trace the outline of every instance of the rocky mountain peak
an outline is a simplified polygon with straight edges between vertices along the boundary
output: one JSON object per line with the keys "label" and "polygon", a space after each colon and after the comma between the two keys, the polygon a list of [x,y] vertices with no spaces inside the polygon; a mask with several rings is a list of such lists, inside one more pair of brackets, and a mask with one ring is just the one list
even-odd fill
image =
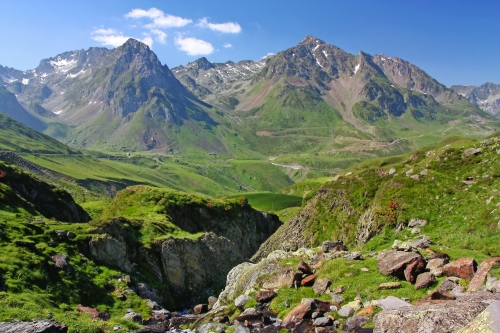
{"label": "rocky mountain peak", "polygon": [[200,70],[208,70],[212,68],[215,68],[215,65],[207,60],[205,57],[202,57],[190,63],[186,66],[189,67],[196,68]]}
{"label": "rocky mountain peak", "polygon": [[311,35],[307,35],[299,44],[300,45],[304,45],[313,46],[313,47],[317,45],[326,44],[323,40],[317,38]]}

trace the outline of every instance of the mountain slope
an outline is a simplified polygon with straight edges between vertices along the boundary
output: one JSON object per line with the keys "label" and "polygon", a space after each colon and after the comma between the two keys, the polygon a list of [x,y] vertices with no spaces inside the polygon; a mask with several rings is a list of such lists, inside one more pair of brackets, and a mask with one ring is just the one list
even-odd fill
{"label": "mountain slope", "polygon": [[56,140],[35,130],[12,118],[0,112],[0,149],[5,150],[9,150],[17,152],[21,152],[53,154],[66,154],[79,153],[77,150],[73,150]]}
{"label": "mountain slope", "polygon": [[48,132],[53,136],[63,141],[80,147],[109,148],[116,150],[148,150],[167,151],[171,148],[190,145],[212,151],[223,152],[227,150],[217,137],[217,133],[209,129],[217,124],[206,111],[207,105],[196,99],[172,74],[166,65],[162,65],[148,46],[131,38],[124,45],[112,50],[97,48],[63,53],[57,57],[43,60],[35,70],[28,71],[22,79],[8,84],[8,89],[15,91],[20,102],[33,112],[45,117],[49,124]]}
{"label": "mountain slope", "polygon": [[[371,157],[400,153],[440,141],[446,135],[484,136],[498,128],[499,123],[462,97],[438,82],[417,67],[401,59],[380,55],[372,56],[363,52],[353,55],[308,35],[302,42],[265,60],[265,65],[257,74],[241,76],[231,75],[222,76],[216,71],[224,65],[210,63],[204,59],[174,69],[174,74],[183,82],[189,82],[191,91],[204,100],[217,106],[225,117],[234,121],[232,125],[254,150],[266,155],[278,156],[274,162],[283,165],[294,165],[299,169],[312,171],[339,167]],[[234,73],[248,65],[231,64]]]}
{"label": "mountain slope", "polygon": [[45,123],[25,110],[18,102],[15,95],[6,90],[4,87],[0,87],[0,112],[34,129],[39,131],[43,131],[46,127]]}
{"label": "mountain slope", "polygon": [[468,100],[483,110],[499,118],[500,116],[500,85],[489,82],[479,86],[474,86],[452,85],[450,89],[463,96]]}
{"label": "mountain slope", "polygon": [[[488,255],[496,255],[500,251],[497,231],[500,218],[498,191],[500,179],[500,135],[498,131],[494,137],[481,141],[456,137],[451,138],[436,146],[425,148],[406,155],[370,161],[351,167],[351,171],[324,185],[308,196],[308,200],[304,207],[272,236],[260,249],[254,258],[261,258],[274,249],[292,250],[302,247],[319,246],[324,240],[340,240],[349,245],[362,247],[367,251],[379,250],[379,246],[389,246],[396,239],[414,237],[414,233],[426,233],[436,245],[481,251]],[[410,223],[414,218],[428,221],[417,231],[412,231]]]}

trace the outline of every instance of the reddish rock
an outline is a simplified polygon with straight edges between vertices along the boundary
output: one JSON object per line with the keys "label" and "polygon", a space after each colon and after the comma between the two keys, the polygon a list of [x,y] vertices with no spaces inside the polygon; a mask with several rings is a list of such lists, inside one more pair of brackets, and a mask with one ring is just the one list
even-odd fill
{"label": "reddish rock", "polygon": [[331,284],[331,281],[328,279],[325,278],[321,279],[315,280],[313,287],[312,287],[314,291],[317,295],[321,295],[325,293],[328,288]]}
{"label": "reddish rock", "polygon": [[311,314],[315,307],[314,300],[305,298],[306,299],[302,299],[302,302],[290,311],[285,317],[281,323],[281,327],[292,328],[300,321],[305,318],[309,318]]}
{"label": "reddish rock", "polygon": [[443,268],[443,275],[448,276],[453,276],[461,278],[468,280],[471,280],[473,277],[477,267],[476,261],[472,258],[463,257],[463,258],[458,259],[447,264]]}
{"label": "reddish rock", "polygon": [[312,285],[317,276],[317,274],[313,274],[313,275],[306,276],[303,280],[302,278],[301,285],[303,286]]}
{"label": "reddish rock", "polygon": [[88,307],[82,306],[80,303],[76,308],[78,312],[90,314],[92,319],[100,318],[99,317],[99,311],[96,309]]}
{"label": "reddish rock", "polygon": [[425,273],[419,274],[416,280],[414,288],[417,289],[424,288],[430,285],[436,281],[435,275],[429,272],[427,272]]}
{"label": "reddish rock", "polygon": [[302,260],[298,263],[297,270],[301,271],[302,273],[310,275],[310,274],[314,274],[313,273],[310,267],[307,263]]}
{"label": "reddish rock", "polygon": [[272,290],[260,290],[256,297],[257,302],[264,303],[266,303],[272,300],[276,295],[276,293]]}
{"label": "reddish rock", "polygon": [[401,282],[386,282],[388,283],[383,283],[377,286],[379,290],[396,289],[401,287]]}
{"label": "reddish rock", "polygon": [[67,256],[63,254],[57,254],[51,257],[55,263],[55,266],[60,269],[65,270],[67,269],[69,265],[68,266],[67,260]]}
{"label": "reddish rock", "polygon": [[455,300],[455,296],[451,295],[448,293],[438,289],[439,290],[434,290],[428,297],[432,300]]}
{"label": "reddish rock", "polygon": [[417,258],[416,260],[411,263],[405,268],[404,273],[405,278],[408,282],[413,283],[416,281],[417,277],[420,273],[424,272],[426,265],[426,261],[422,258]]}
{"label": "reddish rock", "polygon": [[209,308],[208,304],[197,304],[193,309],[193,313],[197,315],[208,312]]}
{"label": "reddish rock", "polygon": [[377,266],[381,274],[385,275],[389,275],[396,276],[400,278],[404,278],[404,272],[406,267],[413,262],[419,259],[424,259],[421,255],[413,252],[393,251],[386,251],[378,254],[377,261]]}
{"label": "reddish rock", "polygon": [[437,277],[442,275],[442,267],[448,263],[448,259],[444,258],[434,258],[430,260],[429,260],[427,264],[426,269],[430,271],[432,273]]}
{"label": "reddish rock", "polygon": [[332,302],[315,299],[314,298],[314,303],[316,311],[322,313],[330,312],[331,310],[331,306],[335,306],[338,308],[341,306],[337,303],[332,303]]}
{"label": "reddish rock", "polygon": [[290,268],[287,268],[280,272],[274,277],[267,281],[263,284],[263,288],[268,289],[278,289],[282,287],[286,287],[290,288],[294,286],[295,280],[300,282],[302,277],[302,273],[296,272]]}
{"label": "reddish rock", "polygon": [[487,275],[492,268],[500,263],[500,257],[493,257],[485,260],[480,263],[477,270],[469,284],[467,291],[472,292],[478,291],[483,284],[485,280]]}
{"label": "reddish rock", "polygon": [[208,298],[208,302],[211,308],[212,306],[213,308],[213,306],[217,301],[218,300],[217,297],[211,296],[209,297]]}
{"label": "reddish rock", "polygon": [[322,267],[323,265],[323,261],[319,261],[313,265],[313,268],[317,269]]}
{"label": "reddish rock", "polygon": [[336,294],[341,294],[345,292],[345,290],[344,286],[340,286],[336,288],[334,292]]}
{"label": "reddish rock", "polygon": [[371,316],[373,315],[375,311],[375,307],[371,305],[365,308],[364,308],[358,312],[357,311],[356,316]]}

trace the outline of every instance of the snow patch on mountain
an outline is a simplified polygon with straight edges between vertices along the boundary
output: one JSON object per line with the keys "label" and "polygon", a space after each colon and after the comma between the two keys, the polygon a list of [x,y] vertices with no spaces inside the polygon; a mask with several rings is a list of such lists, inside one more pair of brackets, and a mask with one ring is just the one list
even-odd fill
{"label": "snow patch on mountain", "polygon": [[61,73],[65,73],[67,72],[77,65],[77,60],[73,59],[69,60],[65,59],[63,59],[59,56],[56,61],[52,60],[53,61],[50,61],[51,66],[56,70],[54,71]]}

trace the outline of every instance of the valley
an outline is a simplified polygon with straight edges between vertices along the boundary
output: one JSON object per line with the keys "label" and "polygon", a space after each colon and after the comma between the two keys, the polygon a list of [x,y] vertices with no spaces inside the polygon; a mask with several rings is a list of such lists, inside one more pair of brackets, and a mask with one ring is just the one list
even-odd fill
{"label": "valley", "polygon": [[[351,54],[311,35],[294,46],[259,61],[213,63],[204,58],[170,69],[146,44],[131,38],[119,47],[69,51],[41,61],[37,68],[26,71],[0,66],[0,328],[12,332],[177,332],[187,329],[198,332],[280,332],[287,331],[316,332],[403,332],[406,310],[395,314],[397,308],[411,309],[425,320],[413,327],[431,322],[430,312],[442,311],[444,320],[457,323],[457,330],[468,326],[484,310],[500,298],[499,234],[500,216],[500,121],[494,105],[497,91],[493,84],[472,88],[442,85],[419,68],[405,60],[385,55]],[[461,302],[475,305],[466,319],[456,319],[446,307],[462,309]]]}

